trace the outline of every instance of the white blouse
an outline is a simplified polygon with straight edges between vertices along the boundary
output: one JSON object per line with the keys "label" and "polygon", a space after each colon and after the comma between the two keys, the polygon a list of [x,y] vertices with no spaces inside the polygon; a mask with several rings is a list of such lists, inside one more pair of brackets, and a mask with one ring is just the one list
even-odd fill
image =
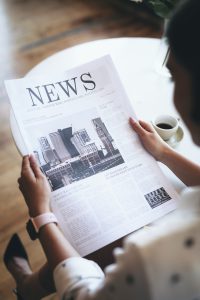
{"label": "white blouse", "polygon": [[62,262],[54,269],[54,278],[59,297],[59,299],[68,300],[131,300],[200,300],[200,187],[188,188],[183,194],[180,206],[177,210],[161,220],[130,235],[124,241],[124,245],[123,249],[117,247],[114,251],[116,263],[107,267],[104,274],[97,264],[92,261],[78,257],[73,257]]}

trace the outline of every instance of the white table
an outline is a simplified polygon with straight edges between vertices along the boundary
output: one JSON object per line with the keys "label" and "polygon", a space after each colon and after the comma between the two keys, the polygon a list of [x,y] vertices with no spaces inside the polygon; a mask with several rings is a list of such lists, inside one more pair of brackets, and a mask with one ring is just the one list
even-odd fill
{"label": "white table", "polygon": [[[51,72],[57,72],[68,69],[97,58],[106,54],[110,54],[119,73],[128,95],[135,110],[139,118],[149,121],[159,114],[171,114],[179,117],[174,107],[172,99],[173,89],[173,85],[167,76],[157,72],[157,66],[162,63],[161,58],[161,48],[159,39],[141,38],[115,38],[95,41],[78,45],[74,47],[66,49],[49,57],[33,68],[26,76],[34,76],[38,74],[43,74]],[[184,138],[176,150],[200,163],[199,149],[193,143],[185,126],[181,123],[184,130]],[[20,153],[25,154],[25,147],[12,111],[10,119],[13,136]],[[184,186],[165,166],[161,165],[165,173],[178,191]]]}

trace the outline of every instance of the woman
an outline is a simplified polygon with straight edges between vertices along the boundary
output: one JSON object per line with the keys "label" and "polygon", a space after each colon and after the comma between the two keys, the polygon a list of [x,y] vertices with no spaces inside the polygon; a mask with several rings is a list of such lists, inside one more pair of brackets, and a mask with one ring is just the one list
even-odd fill
{"label": "woman", "polygon": [[[193,187],[186,190],[182,196],[183,200],[182,207],[163,221],[155,228],[147,230],[141,230],[137,233],[126,238],[123,249],[115,249],[114,254],[116,263],[108,267],[104,274],[98,265],[91,261],[81,258],[68,242],[54,222],[48,223],[39,229],[39,239],[47,258],[48,265],[37,273],[31,271],[26,253],[17,236],[13,237],[8,246],[4,258],[5,264],[15,279],[17,285],[18,299],[39,299],[52,291],[54,287],[47,284],[52,280],[44,277],[47,269],[53,272],[56,288],[60,299],[76,299],[80,300],[101,299],[184,300],[200,299],[200,287],[199,283],[200,269],[200,259],[199,255],[200,241],[200,220],[199,216],[200,200],[200,187]],[[182,118],[189,129],[195,143],[200,147],[200,89],[198,85],[200,65],[200,47],[197,40],[200,34],[200,0],[195,0],[181,1],[181,5],[173,15],[168,28],[167,35],[171,50],[168,63],[175,85],[174,96],[174,103]],[[158,160],[166,164],[187,186],[195,186],[200,185],[200,167],[180,155],[173,150],[159,137],[150,124],[143,121],[137,122],[131,119],[130,123],[132,127],[138,134],[145,148]],[[50,190],[46,180],[33,157],[23,157],[21,176],[19,180],[19,186],[24,196],[31,217],[36,217],[50,212],[49,203]]]}

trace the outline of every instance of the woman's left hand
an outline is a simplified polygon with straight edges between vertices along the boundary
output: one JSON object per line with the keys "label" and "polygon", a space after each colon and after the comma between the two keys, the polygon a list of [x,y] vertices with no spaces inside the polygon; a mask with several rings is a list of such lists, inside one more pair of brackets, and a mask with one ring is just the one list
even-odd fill
{"label": "woman's left hand", "polygon": [[30,217],[35,217],[39,215],[50,211],[49,201],[50,199],[50,187],[48,182],[45,176],[40,169],[33,155],[23,157],[22,165],[21,170],[21,176],[18,180],[19,188],[22,193],[24,197],[29,210]]}

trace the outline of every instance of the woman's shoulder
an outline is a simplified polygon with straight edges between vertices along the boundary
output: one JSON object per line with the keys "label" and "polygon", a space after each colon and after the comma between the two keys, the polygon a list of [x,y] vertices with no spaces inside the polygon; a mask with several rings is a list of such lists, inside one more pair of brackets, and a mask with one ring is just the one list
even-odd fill
{"label": "woman's shoulder", "polygon": [[179,208],[166,217],[132,234],[126,238],[124,245],[125,252],[131,257],[137,250],[141,264],[145,269],[146,277],[154,299],[161,299],[165,300],[174,299],[191,299],[191,294],[200,292],[200,288],[191,284],[191,282],[196,282],[197,278],[196,274],[200,272],[200,262],[199,255],[200,239],[199,235],[200,229],[200,187],[195,187],[189,188],[182,192]]}
{"label": "woman's shoulder", "polygon": [[183,210],[186,209],[189,211],[199,208],[200,210],[200,186],[196,186],[194,187],[190,187],[186,188],[182,191],[180,195],[181,201],[179,207],[179,209]]}
{"label": "woman's shoulder", "polygon": [[200,227],[200,186],[193,187],[187,188],[181,192],[180,197],[180,201],[177,205],[177,209],[164,217],[156,221],[129,235],[125,240],[125,244],[137,244],[143,246],[152,243],[156,242],[161,239],[163,240],[167,240],[166,237],[169,236],[179,234],[183,232],[188,230],[185,229],[191,227],[191,224],[195,224]]}

